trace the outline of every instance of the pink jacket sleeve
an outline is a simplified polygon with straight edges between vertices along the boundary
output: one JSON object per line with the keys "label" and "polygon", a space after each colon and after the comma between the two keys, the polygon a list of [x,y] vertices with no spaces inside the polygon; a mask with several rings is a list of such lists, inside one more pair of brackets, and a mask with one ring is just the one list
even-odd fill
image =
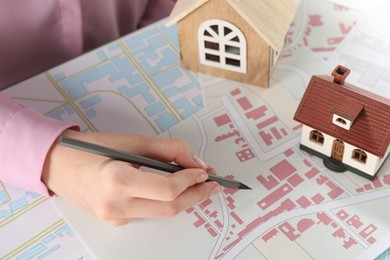
{"label": "pink jacket sleeve", "polygon": [[55,120],[47,117],[33,110],[24,107],[18,104],[0,92],[0,163],[1,167],[0,174],[0,180],[26,190],[33,191],[45,195],[49,195],[48,189],[41,181],[41,174],[46,156],[50,148],[56,139],[65,129],[70,128],[78,129],[78,127],[69,123]]}
{"label": "pink jacket sleeve", "polygon": [[[5,86],[11,85],[28,77],[39,73],[81,54],[86,51],[97,47],[132,31],[169,15],[176,0],[55,0],[42,0],[38,1],[21,0],[17,1],[0,1],[0,89]],[[55,140],[66,128],[77,127],[71,124],[54,120],[46,117],[33,110],[20,106],[0,92],[0,180],[19,187],[47,195],[49,191],[41,181],[41,173],[47,153]]]}

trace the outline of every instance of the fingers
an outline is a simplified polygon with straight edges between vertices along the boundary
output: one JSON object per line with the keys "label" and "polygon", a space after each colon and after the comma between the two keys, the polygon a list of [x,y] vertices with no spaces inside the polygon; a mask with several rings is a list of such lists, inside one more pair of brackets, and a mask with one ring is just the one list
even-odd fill
{"label": "fingers", "polygon": [[203,201],[207,198],[217,194],[222,190],[219,184],[215,182],[208,182],[200,184],[196,185],[189,188],[179,195],[175,200],[171,201],[163,201],[151,200],[139,199],[130,201],[125,213],[126,217],[132,217],[136,216],[144,218],[165,217],[171,217],[175,216],[179,213],[193,205],[199,203]]}
{"label": "fingers", "polygon": [[144,140],[143,144],[137,152],[140,155],[159,160],[167,162],[171,162],[173,161],[182,166],[186,168],[199,168],[206,169],[210,167],[199,158],[195,156],[190,148],[187,143],[182,140],[156,137],[142,137],[150,140]]}
{"label": "fingers", "polygon": [[73,167],[69,168],[67,172],[79,171],[72,182],[78,191],[75,196],[66,192],[65,194],[69,199],[113,225],[119,225],[124,224],[134,218],[169,217],[177,214],[187,208],[221,191],[221,186],[215,182],[205,182],[208,178],[206,171],[213,172],[212,168],[196,157],[185,142],[177,139],[160,138],[132,135],[113,135],[98,133],[91,133],[76,137],[83,140],[120,150],[167,162],[175,162],[187,169],[166,176],[148,171],[142,171],[126,163],[88,154],[80,162],[72,163]]}
{"label": "fingers", "polygon": [[[104,182],[107,186],[101,190],[102,194],[91,206],[94,213],[100,218],[115,226],[128,223],[131,219],[136,218],[169,217],[174,216],[189,207],[204,200],[208,197],[221,192],[221,187],[219,183],[215,182],[205,182],[209,175],[202,169],[187,169],[165,176],[150,172],[141,172],[140,170],[133,168],[128,164],[121,162],[110,161],[103,166],[107,172],[106,178]],[[118,174],[113,174],[113,167],[115,167]]]}
{"label": "fingers", "polygon": [[138,173],[128,177],[129,181],[126,187],[132,187],[128,191],[127,195],[131,197],[143,198],[147,199],[165,201],[173,201],[184,191],[188,188],[196,184],[204,182],[208,179],[208,175],[203,169],[186,169],[166,176],[154,173],[135,171],[133,171]]}
{"label": "fingers", "polygon": [[126,224],[127,223],[135,218],[142,218],[171,217],[175,216],[184,210],[194,205],[203,201],[207,198],[221,192],[221,186],[215,182],[207,182],[198,184],[189,188],[182,193],[173,201],[162,201],[139,198],[132,198],[122,203],[120,208],[114,209],[110,207],[106,212],[101,211],[97,214],[100,218],[104,219],[109,223],[114,226]]}
{"label": "fingers", "polygon": [[133,135],[102,133],[101,132],[95,133],[82,133],[68,130],[63,133],[63,135],[109,147],[123,151],[137,154],[143,156],[167,162],[171,162],[173,161],[186,168],[201,168],[205,169],[209,167],[194,155],[187,143],[180,139],[176,139],[157,137],[152,137],[144,135]]}

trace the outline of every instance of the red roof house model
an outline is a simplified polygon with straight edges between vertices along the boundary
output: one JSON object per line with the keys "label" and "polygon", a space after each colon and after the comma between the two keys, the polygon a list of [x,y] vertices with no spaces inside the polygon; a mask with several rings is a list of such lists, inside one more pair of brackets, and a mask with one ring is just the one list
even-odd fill
{"label": "red roof house model", "polygon": [[330,76],[313,76],[298,107],[294,119],[303,124],[300,148],[325,159],[324,163],[329,169],[339,172],[348,170],[372,180],[389,154],[390,134],[390,100],[344,82],[350,71],[347,67],[337,66]]}

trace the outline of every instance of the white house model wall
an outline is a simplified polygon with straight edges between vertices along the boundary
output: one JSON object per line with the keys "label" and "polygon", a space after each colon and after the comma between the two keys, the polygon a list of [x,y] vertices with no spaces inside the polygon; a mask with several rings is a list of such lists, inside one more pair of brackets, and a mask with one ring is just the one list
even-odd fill
{"label": "white house model wall", "polygon": [[[360,148],[344,142],[344,154],[342,160],[343,163],[368,174],[374,176],[376,172],[383,162],[384,160],[368,152],[364,152],[368,155],[365,164],[359,161],[352,158],[353,150]],[[305,146],[326,156],[327,157],[331,157],[333,144],[337,138],[334,137],[321,132],[324,138],[323,143],[319,143],[312,140],[310,140],[311,132],[317,130],[303,124],[302,129],[301,145]],[[387,155],[389,151],[388,149]]]}

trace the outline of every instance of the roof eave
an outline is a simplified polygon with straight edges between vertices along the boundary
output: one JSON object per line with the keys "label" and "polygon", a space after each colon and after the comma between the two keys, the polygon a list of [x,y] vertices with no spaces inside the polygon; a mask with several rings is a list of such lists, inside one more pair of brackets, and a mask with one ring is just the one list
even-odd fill
{"label": "roof eave", "polygon": [[175,5],[165,25],[169,27],[177,23],[182,19],[207,2],[209,0],[179,0]]}

